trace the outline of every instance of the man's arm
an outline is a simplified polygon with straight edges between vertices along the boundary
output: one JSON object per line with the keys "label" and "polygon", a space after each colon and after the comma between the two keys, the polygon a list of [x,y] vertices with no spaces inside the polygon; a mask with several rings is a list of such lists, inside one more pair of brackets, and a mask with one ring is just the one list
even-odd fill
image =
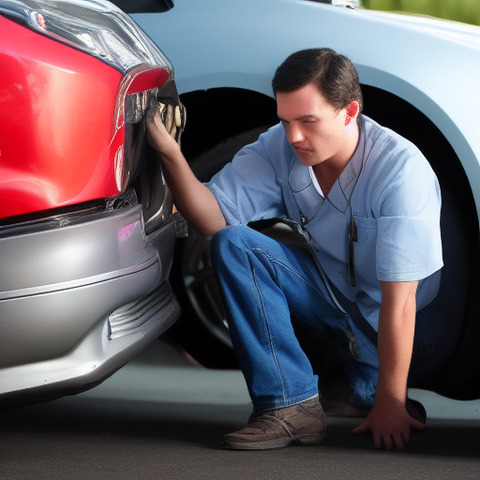
{"label": "man's arm", "polygon": [[411,428],[419,430],[423,429],[424,425],[409,415],[406,410],[407,382],[412,355],[416,312],[416,291],[418,282],[381,282],[382,301],[380,312],[378,338],[379,372],[375,404],[365,422],[352,432],[356,434],[361,434],[371,430],[375,447],[389,449],[396,448],[403,449],[409,442]]}
{"label": "man's arm", "polygon": [[210,190],[197,179],[180,150],[176,141],[170,136],[162,122],[158,110],[149,112],[147,118],[147,125],[149,142],[155,149],[159,155],[162,163],[162,170],[175,202],[178,209],[189,223],[200,233],[204,235],[212,235],[225,227],[226,222],[216,199]]}

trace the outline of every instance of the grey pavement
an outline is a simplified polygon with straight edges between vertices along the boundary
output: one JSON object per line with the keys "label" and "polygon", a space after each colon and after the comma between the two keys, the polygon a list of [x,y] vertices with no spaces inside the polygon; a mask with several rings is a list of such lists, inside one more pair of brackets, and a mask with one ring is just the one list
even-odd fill
{"label": "grey pavement", "polygon": [[240,372],[208,370],[192,364],[167,344],[156,342],[141,355],[101,385],[80,395],[0,413],[0,480],[109,479],[372,479],[480,479],[480,401],[461,402],[448,400],[432,393],[414,390],[409,395],[422,401],[426,407],[429,418],[425,432],[414,434],[408,449],[402,451],[375,451],[370,436],[356,437],[350,432],[361,420],[357,418],[329,417],[328,436],[323,445],[259,452],[234,452],[221,450],[220,443],[223,434],[241,427],[250,413],[249,398]]}

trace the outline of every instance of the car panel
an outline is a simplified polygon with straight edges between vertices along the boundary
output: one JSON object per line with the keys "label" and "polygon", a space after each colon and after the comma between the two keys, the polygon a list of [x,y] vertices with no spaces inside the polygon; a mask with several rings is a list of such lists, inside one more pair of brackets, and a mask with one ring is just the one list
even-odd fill
{"label": "car panel", "polygon": [[[123,365],[172,325],[178,316],[178,305],[172,291],[166,283],[162,283],[140,302],[130,304],[123,308],[137,308],[144,316],[138,315],[138,326],[122,336],[109,341],[109,321],[97,322],[85,335],[81,342],[77,343],[62,355],[35,362],[2,368],[2,387],[0,398],[2,407],[17,406],[26,402],[48,399],[68,394],[74,394],[91,388],[102,381]],[[72,291],[64,296],[63,301],[67,303],[71,300],[80,309],[91,299],[81,291]],[[100,294],[107,299],[113,292],[120,295],[130,289],[130,281],[119,290],[119,285],[105,283]],[[40,334],[37,343],[44,339]],[[118,312],[113,312],[112,317]]]}
{"label": "car panel", "polygon": [[[89,372],[93,377],[95,370],[101,370],[109,358],[90,359],[87,345],[94,344],[96,349],[102,347],[103,355],[119,355],[126,346],[135,351],[139,351],[138,339],[145,335],[152,341],[151,331],[160,336],[179,315],[178,302],[171,291],[167,277],[171,267],[172,255],[159,258],[156,248],[144,236],[140,205],[119,210],[115,215],[83,222],[65,229],[55,229],[23,235],[7,237],[0,240],[2,272],[15,272],[15,275],[2,275],[0,303],[0,316],[2,320],[2,347],[0,351],[0,366],[2,373],[0,396],[11,389],[18,390],[18,385],[8,383],[10,369],[27,370],[35,363],[34,372],[39,368],[38,363],[47,362],[58,364],[61,358],[75,360],[80,364],[92,360]],[[144,321],[138,322],[137,316],[125,316],[122,322],[116,321],[116,330],[112,325],[112,318],[119,317],[118,310],[125,309],[127,304],[140,304],[153,296],[157,303],[162,296],[151,293],[154,286],[162,292],[163,299],[160,305],[151,300],[143,309],[140,316]],[[163,251],[172,251],[177,237],[173,220],[155,235],[155,241],[161,243]],[[35,251],[35,257],[25,256],[23,268],[14,251]],[[21,382],[41,387],[45,379],[36,379],[30,374]],[[70,388],[81,379],[67,378],[65,383]],[[85,351],[85,358],[76,358],[79,351]],[[86,368],[78,364],[79,372]],[[6,319],[15,319],[6,325]],[[117,330],[128,334],[118,335]],[[54,377],[55,371],[49,373]]]}
{"label": "car panel", "polygon": [[[27,232],[17,229],[17,234],[0,238],[0,246],[2,253],[0,260],[0,270],[4,272],[15,271],[15,275],[0,277],[0,301],[9,298],[24,297],[41,293],[71,288],[104,280],[109,277],[127,275],[134,272],[129,269],[142,269],[142,264],[150,259],[156,259],[156,252],[153,247],[144,241],[143,222],[141,215],[141,207],[137,205],[116,210],[112,212],[107,211],[97,217],[87,212],[84,219],[73,225],[67,225],[62,228],[54,228],[42,231],[35,230]],[[28,256],[19,257],[15,252],[35,250],[37,254],[33,259]]]}
{"label": "car panel", "polygon": [[[121,75],[115,70],[93,58],[28,30],[7,19],[0,17],[0,27],[5,36],[2,42],[2,63],[1,88],[4,93],[1,99],[3,114],[0,121],[0,140],[2,147],[2,180],[0,188],[0,217],[6,217],[118,194],[112,167],[112,152],[119,142],[116,138],[110,149],[104,147],[112,143],[112,123],[105,124],[104,118],[112,118],[116,100],[116,92],[110,85],[118,85]],[[18,46],[17,37],[23,38],[22,44]],[[96,136],[86,134],[95,130]]]}

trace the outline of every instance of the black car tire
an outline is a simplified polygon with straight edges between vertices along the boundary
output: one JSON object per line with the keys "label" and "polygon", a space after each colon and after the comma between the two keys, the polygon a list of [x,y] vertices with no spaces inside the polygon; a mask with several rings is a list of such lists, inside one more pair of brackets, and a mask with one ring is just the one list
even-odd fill
{"label": "black car tire", "polygon": [[[172,270],[172,283],[182,309],[181,317],[169,331],[169,337],[178,346],[194,361],[206,367],[226,369],[237,367],[234,356],[222,301],[211,267],[210,252],[210,238],[202,236],[190,228],[188,237],[179,243]],[[211,177],[225,166],[243,146],[256,140],[260,134],[266,130],[269,126],[261,126],[236,135],[216,145],[191,162],[191,167],[198,179],[204,182],[209,181]]]}

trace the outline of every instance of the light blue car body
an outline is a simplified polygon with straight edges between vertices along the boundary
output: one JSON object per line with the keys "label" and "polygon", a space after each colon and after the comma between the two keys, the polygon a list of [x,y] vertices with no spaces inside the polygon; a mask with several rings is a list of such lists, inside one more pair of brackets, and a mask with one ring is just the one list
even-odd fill
{"label": "light blue car body", "polygon": [[[361,84],[373,86],[401,97],[422,112],[434,123],[451,145],[461,162],[470,182],[478,212],[480,208],[480,92],[480,27],[430,18],[332,6],[328,4],[299,0],[175,0],[173,9],[165,13],[132,15],[136,21],[163,50],[175,66],[176,80],[180,93],[219,87],[229,87],[247,89],[272,96],[270,82],[276,67],[294,50],[312,47],[330,47],[348,56],[358,68]],[[217,112],[221,122],[223,112]]]}

